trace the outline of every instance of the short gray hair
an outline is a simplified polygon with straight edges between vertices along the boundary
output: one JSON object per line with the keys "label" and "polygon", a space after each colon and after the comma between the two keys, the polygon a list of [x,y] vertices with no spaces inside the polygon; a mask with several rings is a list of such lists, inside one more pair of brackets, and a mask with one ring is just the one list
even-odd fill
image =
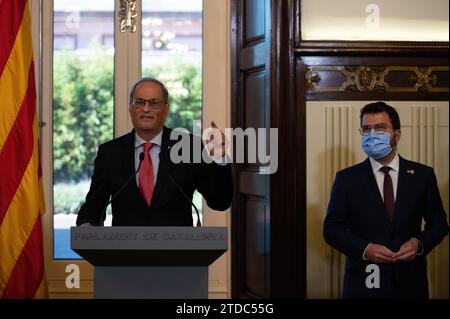
{"label": "short gray hair", "polygon": [[159,85],[162,91],[163,97],[165,103],[169,103],[169,94],[167,89],[165,85],[160,81],[154,78],[148,77],[144,77],[137,81],[133,86],[130,92],[130,98],[129,103],[131,104],[136,90],[139,85],[144,82],[151,82],[155,83]]}

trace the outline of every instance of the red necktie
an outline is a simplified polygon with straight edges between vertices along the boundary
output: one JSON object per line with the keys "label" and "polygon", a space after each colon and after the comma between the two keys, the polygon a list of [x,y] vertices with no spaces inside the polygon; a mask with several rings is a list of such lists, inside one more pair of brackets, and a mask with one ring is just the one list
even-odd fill
{"label": "red necktie", "polygon": [[392,220],[394,213],[395,202],[394,197],[393,186],[392,179],[389,173],[391,169],[390,167],[386,166],[385,166],[380,169],[384,174],[385,175],[384,179],[383,190],[384,203],[390,219]]}
{"label": "red necktie", "polygon": [[149,153],[154,144],[152,143],[144,143],[144,152],[145,156],[141,165],[139,176],[139,188],[147,203],[150,206],[154,188],[154,178],[153,165],[151,157]]}

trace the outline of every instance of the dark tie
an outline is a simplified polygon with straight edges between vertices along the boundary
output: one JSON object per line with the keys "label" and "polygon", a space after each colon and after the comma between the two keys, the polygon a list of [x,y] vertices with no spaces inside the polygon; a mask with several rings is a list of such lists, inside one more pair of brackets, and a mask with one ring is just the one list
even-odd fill
{"label": "dark tie", "polygon": [[389,173],[391,169],[390,167],[386,166],[385,166],[380,169],[384,174],[385,175],[384,180],[383,188],[384,202],[390,219],[392,220],[394,212],[395,203],[394,196],[392,179]]}
{"label": "dark tie", "polygon": [[139,176],[139,187],[148,205],[150,206],[154,188],[154,178],[153,165],[151,157],[149,153],[154,144],[152,143],[144,143],[144,152],[145,156],[140,169]]}

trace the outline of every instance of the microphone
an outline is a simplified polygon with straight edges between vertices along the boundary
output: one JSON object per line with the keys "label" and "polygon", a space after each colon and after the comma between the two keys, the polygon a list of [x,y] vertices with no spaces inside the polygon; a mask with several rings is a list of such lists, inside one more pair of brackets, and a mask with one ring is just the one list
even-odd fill
{"label": "microphone", "polygon": [[[197,222],[196,227],[201,227],[201,222],[199,213],[197,208],[193,201],[190,199],[182,189],[175,181],[172,177],[169,172],[166,171],[167,176],[172,183],[173,183],[183,196],[192,206],[196,212],[197,218]],[[160,161],[161,161],[166,157],[163,155],[163,150],[161,150],[160,155]]]}
{"label": "microphone", "polygon": [[122,185],[116,193],[112,195],[110,199],[105,206],[103,211],[100,217],[100,221],[99,225],[102,226],[103,226],[104,222],[104,219],[106,219],[106,210],[108,206],[116,197],[125,187],[125,186],[129,184],[129,183],[136,175],[139,171],[143,160],[145,157],[144,151],[139,154],[139,164],[137,169],[134,174],[132,174],[128,180]]}
{"label": "microphone", "polygon": [[167,176],[171,182],[175,185],[180,192],[194,208],[196,212],[197,218],[197,223],[196,227],[201,227],[200,215],[196,206],[193,202],[185,193],[181,188],[175,181],[167,171]]}

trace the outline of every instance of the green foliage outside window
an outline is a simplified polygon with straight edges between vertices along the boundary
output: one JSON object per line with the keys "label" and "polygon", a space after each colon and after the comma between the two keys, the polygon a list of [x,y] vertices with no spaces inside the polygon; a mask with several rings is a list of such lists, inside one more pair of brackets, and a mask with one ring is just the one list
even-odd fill
{"label": "green foliage outside window", "polygon": [[54,56],[53,126],[54,182],[70,181],[74,182],[89,178],[92,173],[93,160],[96,154],[98,145],[113,138],[113,59],[100,49],[96,49],[86,57],[81,57],[75,53],[68,51],[63,51]]}

